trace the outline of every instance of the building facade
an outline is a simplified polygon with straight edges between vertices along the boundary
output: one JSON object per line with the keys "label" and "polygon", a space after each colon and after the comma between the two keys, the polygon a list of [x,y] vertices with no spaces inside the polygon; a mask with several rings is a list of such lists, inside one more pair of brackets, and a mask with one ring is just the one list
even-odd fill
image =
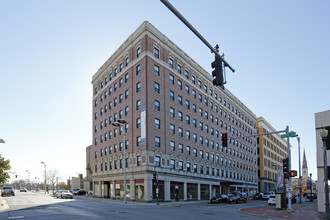
{"label": "building facade", "polygon": [[[258,186],[260,192],[267,192],[276,190],[277,182],[277,174],[278,170],[283,170],[283,159],[287,157],[287,142],[280,137],[280,134],[268,134],[266,135],[258,136],[257,140],[258,146]],[[272,127],[263,117],[257,117],[257,133],[259,134],[278,131]]]}
{"label": "building facade", "polygon": [[[321,212],[325,212],[325,187],[324,176],[325,178],[324,171],[324,164],[323,147],[323,143],[322,139],[320,135],[320,131],[324,128],[330,131],[330,110],[326,110],[328,111],[318,112],[320,113],[315,113],[315,119],[316,141],[317,163],[317,181],[316,185],[318,193],[317,200],[318,211]],[[330,176],[329,172],[330,168],[329,166],[330,162],[329,150],[330,148],[330,134],[328,134],[326,142],[327,150],[326,149],[327,155],[327,162],[328,178],[327,182],[328,181]]]}
{"label": "building facade", "polygon": [[[95,196],[120,199],[124,196],[123,162],[126,164],[127,198],[133,200],[151,201],[156,199],[170,201],[177,197],[181,200],[196,200],[209,199],[218,193],[228,193],[235,190],[248,191],[252,195],[257,189],[257,149],[256,138],[244,137],[256,133],[256,116],[229,91],[213,86],[211,75],[203,69],[183,51],[148,22],[144,22],[119,48],[92,77],[93,91],[93,145],[86,148],[87,162],[87,178],[91,181]],[[124,127],[116,127],[111,124],[121,118],[128,122]],[[221,133],[228,133],[228,147],[222,146]],[[154,173],[158,178],[158,185],[153,178]],[[124,159],[124,147],[127,151]]]}

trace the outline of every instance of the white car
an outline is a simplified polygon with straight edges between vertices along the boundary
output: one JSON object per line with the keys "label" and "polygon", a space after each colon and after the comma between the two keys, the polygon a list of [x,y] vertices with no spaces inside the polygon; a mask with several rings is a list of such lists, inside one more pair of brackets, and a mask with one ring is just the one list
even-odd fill
{"label": "white car", "polygon": [[268,200],[268,205],[276,205],[276,196],[275,195],[271,195]]}
{"label": "white car", "polygon": [[271,196],[276,194],[273,192],[265,192],[262,198],[264,200],[268,200],[270,197]]}

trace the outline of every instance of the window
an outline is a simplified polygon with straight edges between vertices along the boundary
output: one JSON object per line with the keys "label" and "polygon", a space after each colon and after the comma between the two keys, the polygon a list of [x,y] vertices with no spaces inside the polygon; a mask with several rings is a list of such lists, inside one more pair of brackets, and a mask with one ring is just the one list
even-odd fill
{"label": "window", "polygon": [[136,110],[139,110],[141,105],[141,101],[139,100],[137,101],[136,102]]}
{"label": "window", "polygon": [[126,90],[125,93],[125,99],[128,99],[129,94],[129,90]]}
{"label": "window", "polygon": [[197,150],[198,149],[194,148],[193,153],[194,157],[197,157]]}
{"label": "window", "polygon": [[139,135],[137,138],[137,146],[140,146],[141,142],[141,137]]}
{"label": "window", "polygon": [[182,81],[180,80],[178,80],[178,88],[181,89],[182,89]]}
{"label": "window", "polygon": [[174,118],[175,116],[175,109],[171,107],[170,108],[170,117]]}
{"label": "window", "polygon": [[157,58],[159,58],[159,49],[155,47],[154,48],[154,56]]}
{"label": "window", "polygon": [[141,156],[137,156],[137,166],[141,166],[141,161],[142,163],[141,159]]}
{"label": "window", "polygon": [[187,130],[186,133],[186,139],[189,140],[190,140],[190,131]]}
{"label": "window", "polygon": [[154,65],[154,74],[158,76],[160,75],[159,68],[157,65]]}
{"label": "window", "polygon": [[193,111],[195,114],[196,112],[196,105],[194,104],[192,105]]}
{"label": "window", "polygon": [[160,137],[157,137],[156,135],[155,140],[155,145],[156,147],[160,147]]}
{"label": "window", "polygon": [[139,81],[136,85],[136,93],[138,93],[141,89],[141,83]]}
{"label": "window", "polygon": [[127,83],[129,78],[129,74],[127,73],[125,76],[125,83]]}
{"label": "window", "polygon": [[176,160],[172,159],[170,161],[170,168],[175,169],[175,161]]}
{"label": "window", "polygon": [[123,64],[121,62],[120,64],[120,72],[121,72],[123,68]]}
{"label": "window", "polygon": [[170,100],[174,101],[175,97],[174,99],[174,92],[172,91],[170,91]]}
{"label": "window", "polygon": [[156,118],[155,119],[155,129],[160,129],[160,120]]}
{"label": "window", "polygon": [[203,159],[203,150],[200,150],[200,159]]}
{"label": "window", "polygon": [[125,60],[125,66],[128,66],[129,61],[129,57],[128,56]]}
{"label": "window", "polygon": [[179,127],[178,132],[179,137],[183,137],[183,129]]}
{"label": "window", "polygon": [[191,79],[193,84],[195,84],[195,76],[192,76]]}
{"label": "window", "polygon": [[178,104],[182,105],[182,98],[179,94],[178,97]]}
{"label": "window", "polygon": [[140,69],[141,71],[140,63],[136,68],[136,75],[139,75],[140,73]]}
{"label": "window", "polygon": [[185,75],[186,79],[189,79],[189,73],[186,69],[185,71]]}
{"label": "window", "polygon": [[190,104],[189,100],[186,100],[186,108],[189,109],[190,109]]}
{"label": "window", "polygon": [[161,161],[159,156],[155,156],[155,166],[159,166],[158,167],[161,165]]}
{"label": "window", "polygon": [[171,124],[170,126],[170,130],[171,134],[175,134],[175,125]]}
{"label": "window", "polygon": [[181,65],[178,64],[177,66],[177,70],[180,75],[181,73]]}
{"label": "window", "polygon": [[181,161],[179,161],[178,165],[178,169],[181,170],[183,170],[183,162]]}
{"label": "window", "polygon": [[175,151],[175,142],[171,141],[170,143],[170,147],[171,151]]}
{"label": "window", "polygon": [[188,146],[186,147],[187,155],[190,155],[190,146]]}
{"label": "window", "polygon": [[142,119],[138,118],[136,120],[136,128],[141,128],[141,120]]}
{"label": "window", "polygon": [[155,82],[154,85],[154,90],[156,93],[160,93],[160,85],[159,84]]}
{"label": "window", "polygon": [[181,144],[180,143],[178,147],[179,153],[183,153],[183,145]]}
{"label": "window", "polygon": [[186,123],[189,124],[190,124],[190,116],[188,115],[186,115]]}
{"label": "window", "polygon": [[155,108],[156,111],[160,111],[160,102],[156,100],[155,100],[154,104]]}
{"label": "window", "polygon": [[187,162],[186,167],[186,169],[188,172],[191,171],[190,163]]}
{"label": "window", "polygon": [[139,48],[137,48],[136,52],[137,58],[140,56],[141,52],[140,46]]}
{"label": "window", "polygon": [[189,94],[189,86],[187,85],[185,86],[186,94]]}
{"label": "window", "polygon": [[170,74],[169,76],[170,82],[170,83],[174,85],[174,76]]}
{"label": "window", "polygon": [[182,112],[179,111],[178,114],[178,118],[181,122],[183,120],[183,116]]}
{"label": "window", "polygon": [[172,69],[173,67],[173,59],[169,58],[169,65]]}

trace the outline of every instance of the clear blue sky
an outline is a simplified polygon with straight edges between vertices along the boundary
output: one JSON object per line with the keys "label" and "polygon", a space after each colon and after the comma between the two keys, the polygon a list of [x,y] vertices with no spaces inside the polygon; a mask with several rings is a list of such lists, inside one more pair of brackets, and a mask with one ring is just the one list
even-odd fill
{"label": "clear blue sky", "polygon": [[[27,169],[31,174],[31,179],[42,175],[43,167],[40,161],[45,161],[48,169],[57,169],[64,179],[82,172],[85,176],[85,148],[92,143],[92,91],[91,80],[93,75],[98,69],[143,21],[147,20],[168,37],[206,70],[210,72],[214,56],[206,46],[159,1],[155,0],[97,1],[69,0],[49,1],[8,1],[0,0],[0,137],[7,142],[0,145],[0,153],[6,158],[11,160],[12,168],[22,178],[27,178]],[[330,61],[330,1],[325,0],[315,1],[253,0],[249,1],[241,0],[228,1],[218,0],[209,1],[171,0],[171,2],[212,45],[219,44],[221,53],[225,53],[225,59],[237,70],[234,74],[227,70],[227,88],[258,116],[262,116],[278,130],[283,130],[288,125],[301,136],[301,148],[306,150],[309,170],[316,178],[316,144],[314,124],[314,113],[330,109],[329,87],[330,77],[328,65]],[[297,141],[291,138],[293,147],[292,167],[298,169]]]}

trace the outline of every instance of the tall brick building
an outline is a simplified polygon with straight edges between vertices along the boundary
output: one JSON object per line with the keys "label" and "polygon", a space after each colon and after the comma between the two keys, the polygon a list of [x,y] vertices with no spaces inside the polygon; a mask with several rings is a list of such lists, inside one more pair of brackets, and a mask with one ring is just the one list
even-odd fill
{"label": "tall brick building", "polygon": [[[221,193],[228,193],[234,190],[244,191],[249,190],[250,195],[256,191],[258,186],[257,171],[257,153],[256,138],[243,137],[256,133],[256,116],[229,91],[213,86],[211,75],[203,69],[183,51],[148,22],[143,22],[141,26],[136,30],[102,66],[92,77],[93,91],[93,145],[87,147],[87,179],[91,181],[95,196],[113,198],[123,198],[124,190],[123,163],[126,162],[127,184],[127,198],[134,200],[153,201],[156,197],[156,189],[153,174],[158,173],[158,195],[160,200],[171,201],[178,193],[179,199],[188,200],[208,199],[213,195]],[[121,118],[125,119],[129,123],[122,129],[111,124]],[[222,146],[221,133],[228,133],[229,139],[227,148]],[[124,145],[126,149],[126,158],[123,158]]]}

